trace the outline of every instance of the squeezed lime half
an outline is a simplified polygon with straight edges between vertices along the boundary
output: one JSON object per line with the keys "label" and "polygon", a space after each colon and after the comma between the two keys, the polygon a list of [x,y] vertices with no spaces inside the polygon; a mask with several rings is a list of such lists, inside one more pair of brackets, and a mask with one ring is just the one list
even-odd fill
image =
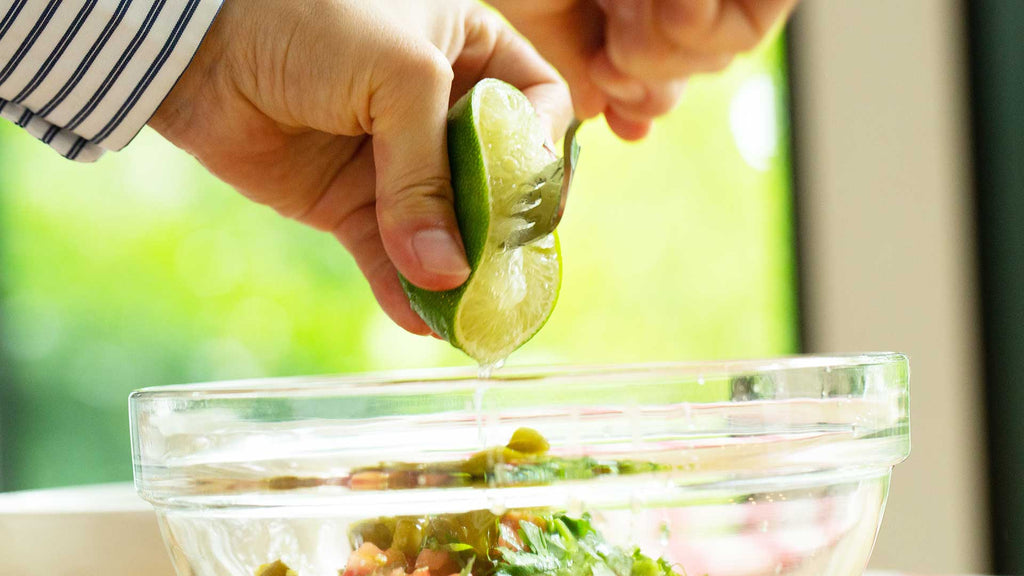
{"label": "squeezed lime half", "polygon": [[557,157],[545,145],[545,133],[530,102],[519,90],[497,79],[484,79],[454,105],[448,115],[448,148],[456,215],[472,272],[464,285],[449,291],[428,291],[415,286],[402,277],[402,283],[414,309],[437,334],[485,366],[500,362],[539,331],[555,307],[561,279],[561,257],[556,233],[552,233],[526,245],[514,248],[506,247],[506,240],[516,231],[529,224],[519,215],[534,176]]}

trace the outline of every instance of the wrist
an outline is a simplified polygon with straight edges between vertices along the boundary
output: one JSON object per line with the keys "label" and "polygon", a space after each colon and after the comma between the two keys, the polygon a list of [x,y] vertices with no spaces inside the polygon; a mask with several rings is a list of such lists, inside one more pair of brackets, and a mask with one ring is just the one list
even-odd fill
{"label": "wrist", "polygon": [[214,63],[223,56],[220,38],[222,34],[227,6],[232,0],[224,0],[220,11],[197,48],[190,62],[147,123],[152,128],[173,143],[180,146],[184,131],[193,123],[195,106],[203,99],[204,87],[210,86],[213,75]]}

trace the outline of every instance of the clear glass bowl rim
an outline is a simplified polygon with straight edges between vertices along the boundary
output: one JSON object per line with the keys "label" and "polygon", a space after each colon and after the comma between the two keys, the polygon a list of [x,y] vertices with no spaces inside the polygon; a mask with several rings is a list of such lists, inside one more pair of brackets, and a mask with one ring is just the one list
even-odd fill
{"label": "clear glass bowl rim", "polygon": [[[794,469],[837,470],[852,466],[880,475],[907,457],[909,450],[909,361],[903,353],[878,353],[791,356],[769,359],[582,366],[508,367],[482,381],[471,367],[234,381],[147,388],[133,393],[130,402],[133,459],[137,489],[152,503],[178,497],[182,493],[176,482],[208,473],[208,465],[256,479],[285,475],[316,476],[330,469],[335,476],[387,462],[456,461],[506,440],[513,427],[525,426],[543,430],[555,449],[591,448],[644,461],[685,456],[711,472],[772,478]],[[821,450],[819,442],[824,438],[843,442],[842,451]],[[720,455],[740,449],[747,455],[725,462]],[[726,399],[717,394],[723,384],[730,386],[733,395]]]}
{"label": "clear glass bowl rim", "polygon": [[[177,398],[192,400],[241,398],[324,397],[358,394],[362,396],[379,392],[384,396],[394,392],[434,394],[455,388],[463,390],[480,384],[493,385],[513,384],[518,381],[562,381],[597,378],[604,382],[641,376],[645,379],[671,379],[677,382],[705,379],[733,378],[763,374],[825,373],[835,370],[906,366],[909,375],[909,359],[905,354],[894,352],[863,352],[863,353],[791,355],[772,358],[707,361],[579,365],[513,366],[501,368],[484,380],[475,367],[438,368],[311,376],[260,378],[149,387],[132,392],[129,399],[132,405],[144,404],[149,401],[165,401]],[[886,382],[887,386],[906,388],[910,378],[901,382]]]}

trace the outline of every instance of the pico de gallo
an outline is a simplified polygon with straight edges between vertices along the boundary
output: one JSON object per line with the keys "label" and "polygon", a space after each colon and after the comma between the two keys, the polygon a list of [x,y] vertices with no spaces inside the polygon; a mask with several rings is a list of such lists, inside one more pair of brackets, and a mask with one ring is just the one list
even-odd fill
{"label": "pico de gallo", "polygon": [[[686,574],[665,560],[645,556],[638,547],[624,548],[608,543],[594,526],[588,514],[572,517],[564,513],[543,509],[521,509],[497,514],[486,509],[457,514],[387,517],[361,521],[350,528],[349,539],[353,551],[339,576],[681,576]],[[482,451],[462,462],[412,468],[395,464],[357,471],[352,480],[363,476],[365,482],[352,485],[352,489],[386,489],[394,486],[395,473],[414,470],[419,474],[458,474],[467,485],[493,480],[496,474],[539,480],[549,477],[572,477],[645,472],[661,469],[658,465],[627,462],[599,462],[589,459],[570,460],[547,457],[549,445],[542,435],[532,429],[519,428],[505,446]],[[300,576],[279,560],[261,566],[255,572],[255,576]]]}

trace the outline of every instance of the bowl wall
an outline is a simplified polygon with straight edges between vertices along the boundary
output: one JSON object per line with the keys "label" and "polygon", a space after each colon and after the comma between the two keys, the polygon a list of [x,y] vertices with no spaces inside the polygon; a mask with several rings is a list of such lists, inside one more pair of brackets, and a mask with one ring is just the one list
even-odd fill
{"label": "bowl wall", "polygon": [[[578,518],[587,514],[611,545],[667,559],[688,575],[856,574],[866,565],[883,509],[891,470],[909,451],[909,392],[907,359],[897,353],[725,363],[508,370],[486,381],[458,371],[279,380],[156,388],[134,393],[131,402],[136,484],[140,494],[155,505],[179,574],[201,576],[253,574],[259,565],[281,558],[302,576],[337,575],[351,559],[350,531],[366,519],[402,517],[435,518],[483,510],[500,517],[511,510],[547,510]],[[539,431],[551,445],[540,461],[519,462],[515,452],[489,451],[483,476],[466,475],[466,462],[487,448],[504,445],[523,426]]]}

